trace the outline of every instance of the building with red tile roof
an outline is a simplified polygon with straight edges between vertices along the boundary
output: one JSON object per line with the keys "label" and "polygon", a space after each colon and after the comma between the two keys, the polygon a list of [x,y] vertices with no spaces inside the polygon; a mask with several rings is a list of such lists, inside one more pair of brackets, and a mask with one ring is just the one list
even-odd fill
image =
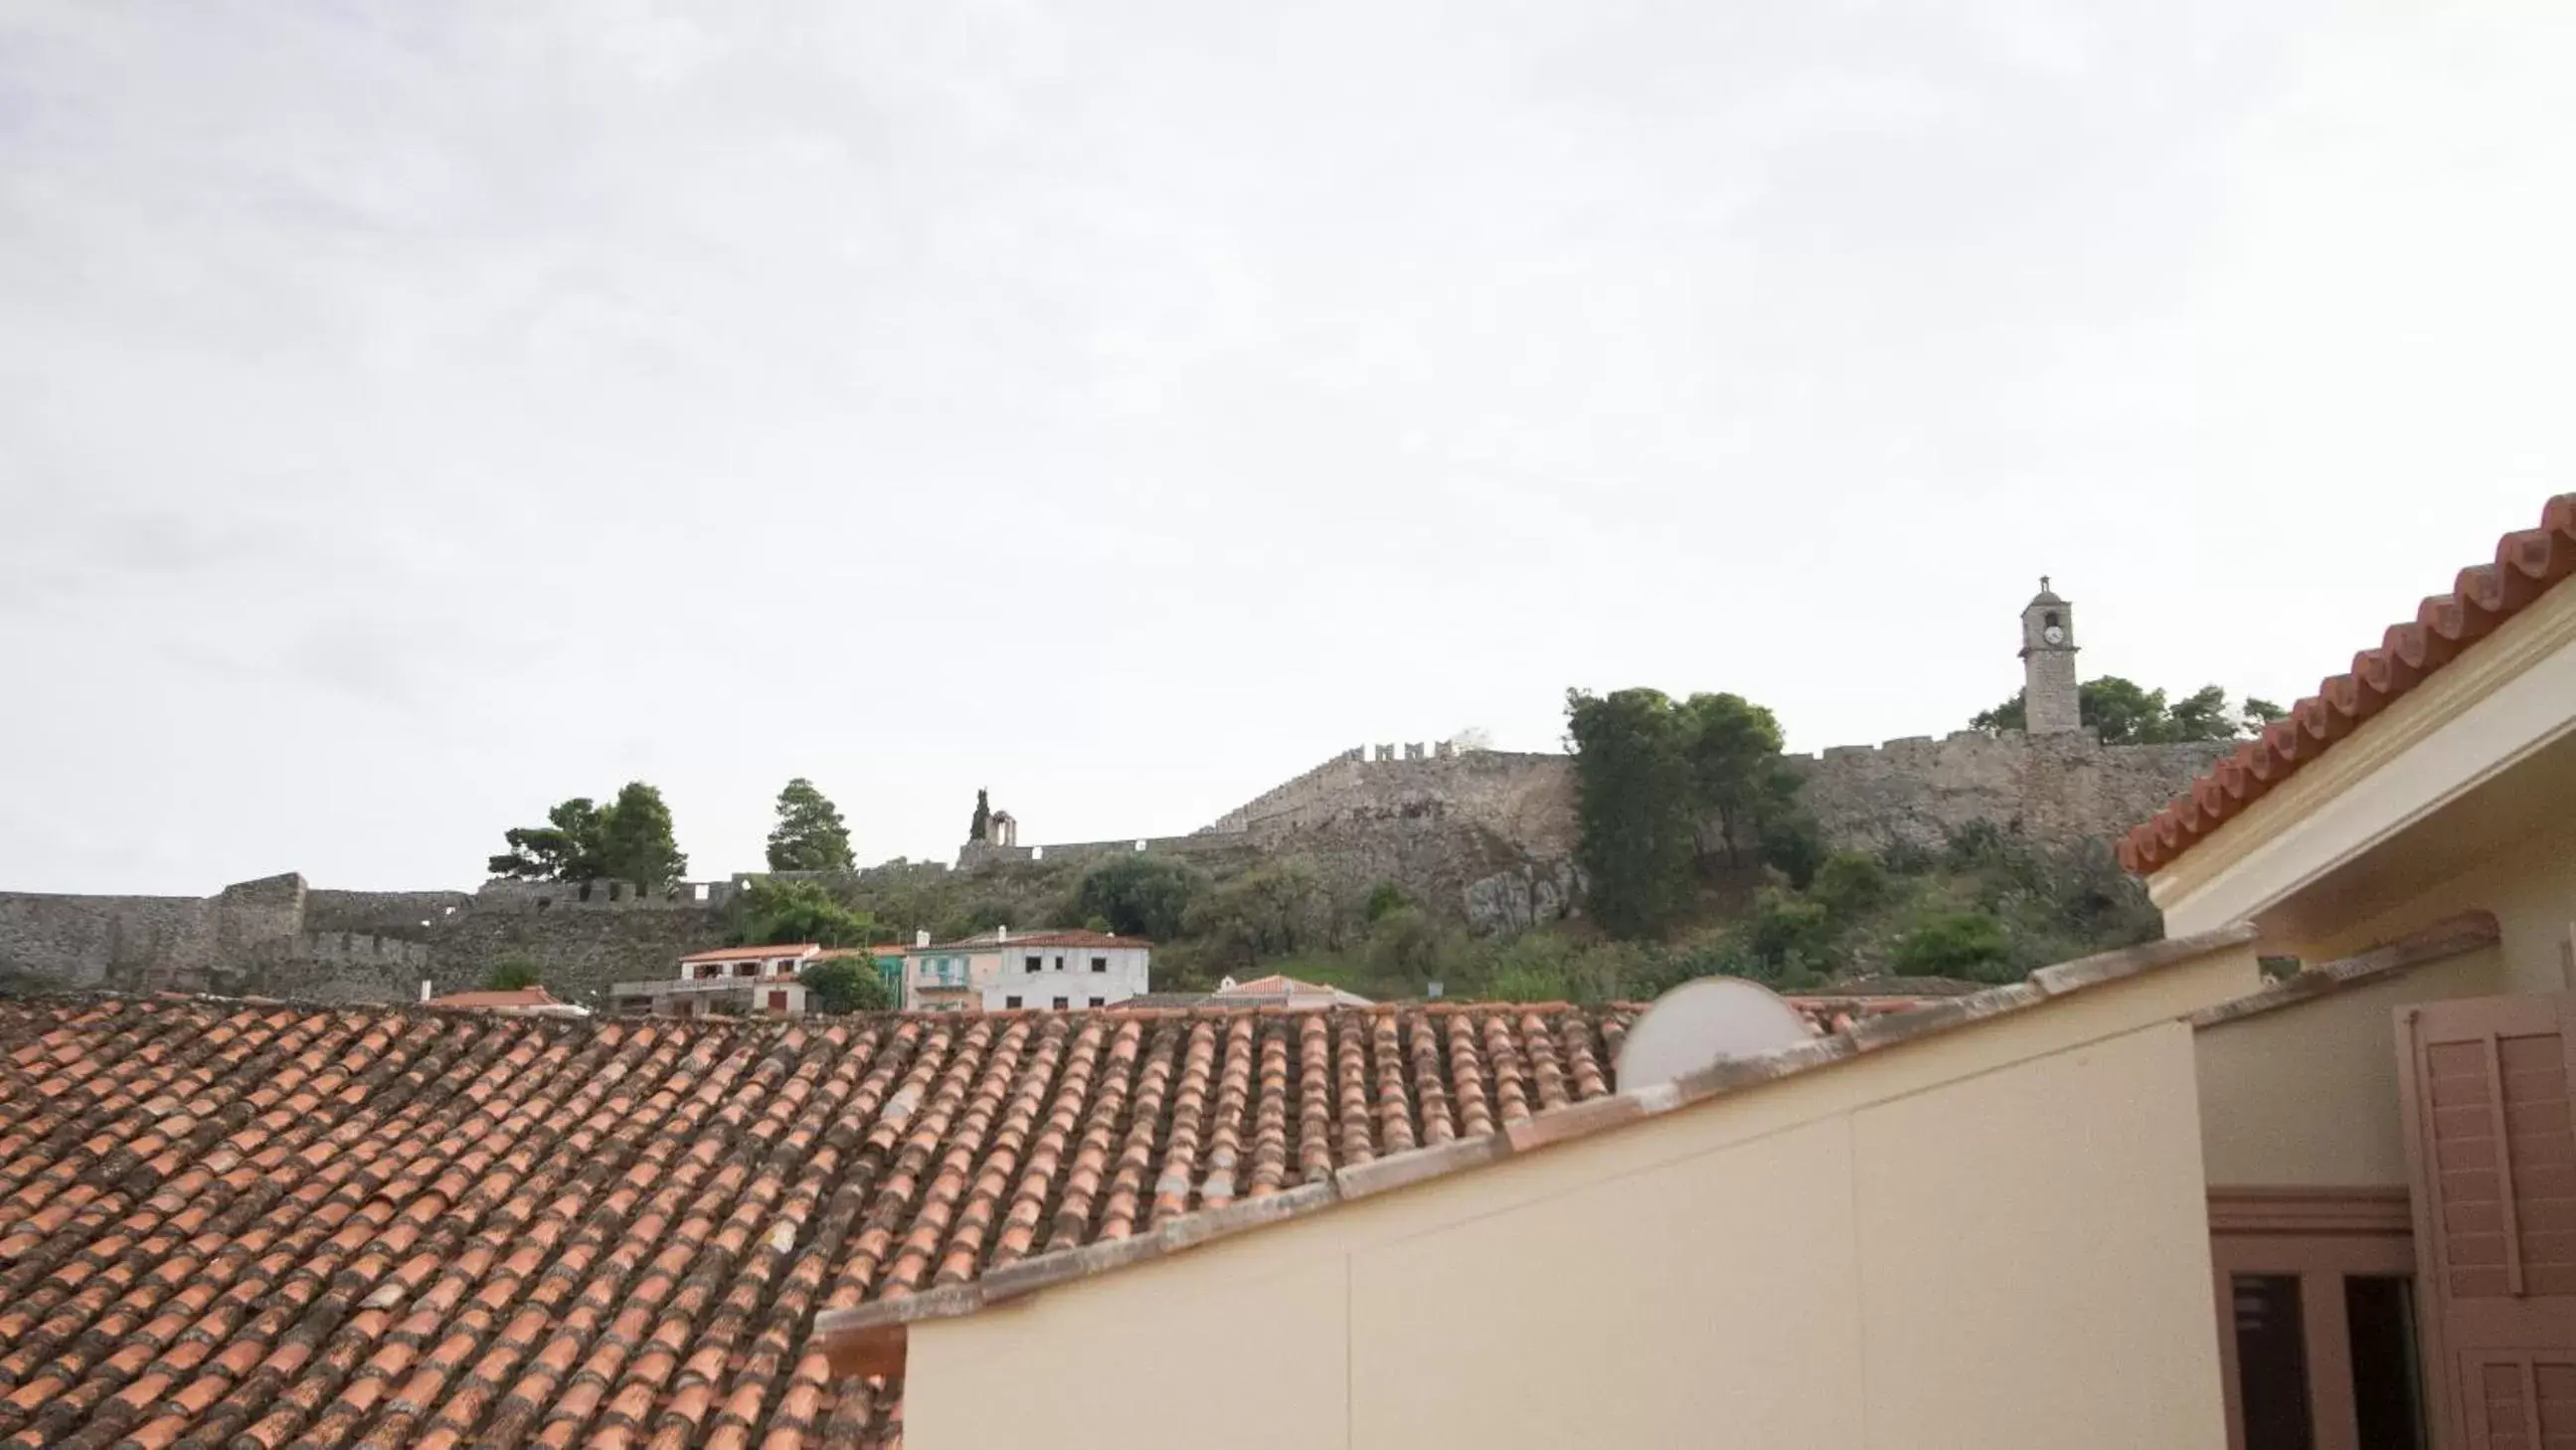
{"label": "building with red tile roof", "polygon": [[924,931],[904,953],[904,1007],[932,1011],[1069,1010],[1112,1006],[1150,991],[1151,940],[1083,930],[1046,929],[1023,933],[1002,927],[957,940],[935,944]]}
{"label": "building with red tile roof", "polygon": [[1210,998],[1218,1003],[1273,1004],[1301,1008],[1339,1006],[1370,1006],[1370,999],[1331,985],[1309,982],[1277,972],[1239,982],[1230,977],[1224,978]]}
{"label": "building with red tile roof", "polygon": [[2576,492],[2554,496],[2543,505],[2538,526],[2504,534],[2490,559],[2460,570],[2449,592],[2425,597],[2411,619],[2388,626],[2377,645],[2354,655],[2349,671],[2326,678],[2317,690],[2201,776],[2184,794],[2127,833],[2118,848],[2123,867],[2141,875],[2165,870],[2210,834],[2299,772],[2576,572]]}
{"label": "building with red tile roof", "polygon": [[577,1005],[563,1002],[540,985],[520,989],[467,991],[430,998],[423,1005],[436,1008],[469,1009],[520,1015],[583,1017],[589,1015],[588,1010]]}
{"label": "building with red tile roof", "polygon": [[809,942],[719,948],[681,956],[673,978],[618,982],[609,989],[613,1010],[621,1015],[703,1016],[710,1015],[801,1015],[808,1007],[808,991],[797,979],[801,972],[826,956],[821,945]]}
{"label": "building with red tile roof", "polygon": [[905,1014],[785,1020],[541,1019],[484,1013],[178,999],[0,1001],[0,1162],[0,1446],[571,1445],[708,1446],[893,1445],[901,1435],[901,1384],[830,1373],[809,1339],[814,1314],[961,1282],[1048,1251],[1151,1232],[1189,1214],[1275,1195],[1351,1166],[1484,1134],[1605,1096],[1631,1007],[1445,1005],[1317,1013],[1210,1010],[1117,1013]]}

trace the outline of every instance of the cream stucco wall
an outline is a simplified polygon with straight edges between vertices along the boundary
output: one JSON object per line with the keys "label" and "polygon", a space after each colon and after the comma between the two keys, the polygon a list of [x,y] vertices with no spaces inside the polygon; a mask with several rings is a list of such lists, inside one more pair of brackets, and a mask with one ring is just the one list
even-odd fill
{"label": "cream stucco wall", "polygon": [[2196,1035],[2206,1181],[2219,1187],[2405,1187],[2407,1175],[2399,1105],[2394,1013],[2405,1004],[2507,991],[2504,955],[2491,947],[2343,989],[2324,997],[2205,1028]]}
{"label": "cream stucco wall", "polygon": [[[2223,1444],[2191,1033],[2178,1017],[2254,987],[2252,954],[2240,950],[2196,960],[1550,1148],[1048,1291],[1020,1304],[910,1326],[905,1412],[910,1450],[1013,1445],[1156,1447],[1663,1446],[1716,1443],[1846,1450],[2092,1446],[2185,1447]],[[1137,1372],[1110,1374],[1066,1345],[1128,1344]]]}
{"label": "cream stucco wall", "polygon": [[2398,938],[2459,911],[2477,909],[2494,913],[2500,930],[2500,973],[2491,990],[2502,992],[2557,992],[2576,988],[2566,972],[2571,923],[2576,923],[2576,796],[2559,801],[2566,814],[2559,824],[2494,842],[2483,858],[2454,875],[2427,862],[2422,886],[2409,894],[2385,896],[2369,913],[2353,915],[2316,934],[2287,944],[2305,961],[2327,960]]}

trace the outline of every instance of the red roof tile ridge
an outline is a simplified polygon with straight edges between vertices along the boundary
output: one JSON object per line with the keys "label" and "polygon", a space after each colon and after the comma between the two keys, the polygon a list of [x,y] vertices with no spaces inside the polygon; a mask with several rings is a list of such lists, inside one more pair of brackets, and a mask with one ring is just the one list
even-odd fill
{"label": "red roof tile ridge", "polygon": [[803,942],[761,945],[754,944],[723,947],[687,954],[677,959],[682,962],[693,962],[753,957],[792,956],[824,950],[818,943]]}
{"label": "red roof tile ridge", "polygon": [[2318,690],[2217,763],[2172,802],[2129,831],[2118,845],[2122,866],[2141,875],[2162,870],[2233,817],[2576,571],[2576,492],[2547,499],[2538,527],[2506,534],[2499,540],[2493,560],[2460,570],[2449,593],[2425,597],[2413,618],[2388,627],[2379,646],[2356,654],[2349,672],[2323,680]]}

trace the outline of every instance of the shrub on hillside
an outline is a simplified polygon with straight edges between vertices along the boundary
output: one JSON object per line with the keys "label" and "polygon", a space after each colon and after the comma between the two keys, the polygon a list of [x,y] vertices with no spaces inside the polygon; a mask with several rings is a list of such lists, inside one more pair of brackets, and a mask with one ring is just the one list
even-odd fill
{"label": "shrub on hillside", "polygon": [[1837,924],[1825,904],[1776,887],[1765,887],[1756,894],[1750,941],[1752,954],[1773,970],[1799,966],[1822,968],[1830,963]]}
{"label": "shrub on hillside", "polygon": [[1394,881],[1380,881],[1370,892],[1364,908],[1364,917],[1367,922],[1374,924],[1393,911],[1412,905],[1411,897]]}
{"label": "shrub on hillside", "polygon": [[1785,875],[1793,887],[1805,889],[1828,857],[1815,820],[1802,811],[1794,811],[1762,825],[1759,852],[1761,862]]}
{"label": "shrub on hillside", "polygon": [[1899,975],[1951,977],[1974,981],[2007,981],[2021,975],[2012,965],[2010,944],[2003,923],[1985,911],[1952,912],[1928,920],[1899,939],[1890,964]]}
{"label": "shrub on hillside", "polygon": [[1819,866],[1808,889],[1809,896],[1837,917],[1848,919],[1883,904],[1892,892],[1888,872],[1876,856],[1854,851],[1839,851],[1829,854]]}
{"label": "shrub on hillside", "polygon": [[1205,887],[1205,879],[1183,862],[1167,856],[1137,853],[1118,856],[1085,872],[1074,891],[1069,918],[1106,920],[1108,931],[1165,941],[1180,934],[1191,901]]}
{"label": "shrub on hillside", "polygon": [[509,959],[497,963],[488,969],[483,979],[483,989],[498,991],[519,990],[541,986],[541,970],[534,964],[522,959]]}

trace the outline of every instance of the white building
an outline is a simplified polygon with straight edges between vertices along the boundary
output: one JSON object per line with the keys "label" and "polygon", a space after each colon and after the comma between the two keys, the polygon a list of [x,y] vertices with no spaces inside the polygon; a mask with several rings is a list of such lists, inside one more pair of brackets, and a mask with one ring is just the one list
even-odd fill
{"label": "white building", "polygon": [[807,990],[796,977],[824,954],[818,943],[799,943],[725,948],[681,957],[675,979],[616,983],[611,989],[612,1008],[621,1015],[706,1016],[721,1010],[742,1015],[802,1015],[807,1009]]}
{"label": "white building", "polygon": [[1106,1007],[1149,990],[1150,941],[1077,929],[1012,935],[1005,931],[942,946],[918,949],[936,958],[959,956],[982,959],[970,980],[982,1010],[1046,1009],[1065,1010]]}

